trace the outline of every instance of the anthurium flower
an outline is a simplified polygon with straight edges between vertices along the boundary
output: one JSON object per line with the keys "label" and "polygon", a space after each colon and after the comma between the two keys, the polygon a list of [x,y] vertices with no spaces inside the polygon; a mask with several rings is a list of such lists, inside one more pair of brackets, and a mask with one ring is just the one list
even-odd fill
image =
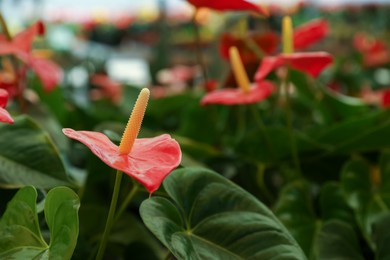
{"label": "anthurium flower", "polygon": [[315,19],[298,27],[294,29],[293,35],[294,49],[300,49],[298,50],[304,49],[310,46],[311,45],[316,43],[321,40],[328,34],[329,28],[328,22],[324,19]]}
{"label": "anthurium flower", "polygon": [[234,105],[241,104],[249,104],[256,103],[266,98],[271,95],[274,89],[274,86],[271,82],[267,81],[258,82],[251,85],[242,63],[237,49],[236,47],[230,47],[230,58],[232,66],[233,71],[239,86],[239,89],[222,89],[211,92],[207,94],[201,99],[201,105],[212,104]]}
{"label": "anthurium flower", "polygon": [[269,31],[270,32],[258,33],[249,33],[243,37],[239,37],[234,35],[230,33],[224,33],[221,37],[219,50],[222,57],[227,60],[229,59],[229,51],[230,47],[235,46],[239,51],[242,62],[245,64],[252,62],[258,62],[259,59],[254,52],[248,45],[245,38],[250,38],[252,42],[256,44],[257,48],[259,48],[263,53],[268,55],[274,53],[277,47],[279,42],[279,38],[277,34],[273,32]]}
{"label": "anthurium flower", "polygon": [[137,100],[124,133],[119,147],[110,141],[107,136],[101,133],[89,131],[77,131],[67,128],[63,129],[63,133],[67,136],[83,143],[97,156],[105,163],[109,166],[125,173],[139,182],[151,193],[158,189],[164,178],[175,168],[180,164],[181,158],[181,152],[179,144],[167,134],[165,134],[152,138],[136,138],[140,128],[150,93],[148,89],[144,88],[141,92]]}
{"label": "anthurium flower", "polygon": [[373,67],[382,65],[386,64],[390,62],[390,53],[385,43],[378,39],[369,36],[364,33],[356,33],[353,40],[354,45],[355,49],[361,53],[363,57],[363,64],[367,67]]}
{"label": "anthurium flower", "polygon": [[190,3],[197,8],[205,7],[219,11],[253,11],[265,16],[269,16],[268,10],[260,6],[250,2],[243,0],[188,0],[189,4]]}
{"label": "anthurium flower", "polygon": [[33,41],[36,36],[43,35],[45,30],[42,22],[38,21],[30,27],[19,33],[9,40],[3,35],[0,39],[0,55],[14,55],[24,62],[24,63],[34,71],[42,82],[43,86],[46,91],[52,90],[58,83],[61,80],[62,72],[61,68],[55,63],[47,59],[42,58],[37,56],[33,54],[31,49]]}
{"label": "anthurium flower", "polygon": [[329,53],[325,52],[319,52],[293,53],[294,47],[293,40],[292,23],[290,17],[286,16],[283,20],[283,53],[276,56],[269,56],[264,58],[257,71],[255,75],[255,81],[261,81],[272,71],[282,66],[287,66],[307,73],[314,77],[318,76],[326,67],[332,63],[333,57]]}
{"label": "anthurium flower", "polygon": [[91,78],[91,83],[96,86],[100,88],[99,89],[95,89],[94,88],[95,92],[92,92],[95,98],[98,97],[103,96],[107,98],[116,104],[120,103],[122,96],[122,87],[120,83],[113,80],[108,76],[103,74],[93,74]]}
{"label": "anthurium flower", "polygon": [[6,90],[2,89],[0,89],[0,122],[10,123],[13,124],[14,122],[14,121],[10,115],[7,110],[4,109],[7,103],[8,99],[8,93]]}

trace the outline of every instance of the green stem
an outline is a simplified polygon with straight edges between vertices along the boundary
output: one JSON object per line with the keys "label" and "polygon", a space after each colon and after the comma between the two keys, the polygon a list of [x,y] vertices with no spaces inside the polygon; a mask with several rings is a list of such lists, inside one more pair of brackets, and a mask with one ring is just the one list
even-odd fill
{"label": "green stem", "polygon": [[131,190],[130,192],[125,199],[121,205],[115,217],[115,221],[113,222],[117,222],[120,218],[123,213],[138,191],[140,186],[138,184],[136,181],[133,181],[133,185]]}
{"label": "green stem", "polygon": [[292,123],[292,114],[291,97],[289,91],[289,83],[288,74],[283,82],[283,87],[285,88],[286,106],[286,119],[287,127],[289,132],[291,153],[294,165],[298,174],[301,175],[300,161],[299,159],[294,132],[293,126]]}
{"label": "green stem", "polygon": [[196,50],[195,52],[198,65],[201,67],[202,74],[204,79],[204,84],[206,84],[208,80],[207,70],[202,58],[201,45],[201,37],[199,27],[196,21],[196,16],[198,12],[198,9],[196,9],[193,16],[193,24],[195,32],[195,40]]}
{"label": "green stem", "polygon": [[258,171],[258,176],[257,181],[258,179],[258,184],[259,184],[262,191],[267,200],[271,203],[273,199],[273,197],[271,193],[267,187],[266,183],[265,182],[265,170],[266,168],[264,164],[260,163],[257,165]]}
{"label": "green stem", "polygon": [[256,122],[262,134],[267,147],[269,152],[274,160],[275,162],[277,159],[274,150],[272,146],[272,143],[266,131],[266,128],[264,123],[257,110],[256,109],[255,104],[251,106],[251,109],[254,119]]}
{"label": "green stem", "polygon": [[122,172],[118,170],[116,174],[116,176],[114,188],[110,207],[107,219],[105,228],[100,244],[96,258],[96,260],[99,260],[103,258],[107,243],[109,235],[114,223],[114,217],[118,198],[119,194],[120,186],[123,173]]}

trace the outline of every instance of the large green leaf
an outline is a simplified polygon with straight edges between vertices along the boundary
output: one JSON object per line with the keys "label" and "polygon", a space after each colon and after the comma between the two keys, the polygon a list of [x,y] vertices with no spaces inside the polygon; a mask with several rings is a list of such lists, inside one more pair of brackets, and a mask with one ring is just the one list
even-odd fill
{"label": "large green leaf", "polygon": [[307,256],[312,256],[314,239],[316,235],[318,227],[316,216],[312,204],[312,198],[309,183],[300,180],[289,184],[283,189],[278,202],[275,208],[275,213],[297,241]]}
{"label": "large green leaf", "polygon": [[322,186],[320,195],[319,200],[319,204],[321,212],[321,217],[323,221],[329,221],[327,220],[337,219],[345,222],[350,224],[354,224],[355,222],[353,211],[351,210],[346,201],[341,187],[339,183],[333,182],[327,182]]}
{"label": "large green leaf", "polygon": [[296,242],[269,209],[255,198],[235,184],[212,171],[200,168],[183,168],[173,172],[164,180],[164,187],[171,198],[153,197],[143,202],[140,208],[141,217],[146,225],[175,256],[180,259],[307,259]]}
{"label": "large green leaf", "polygon": [[377,247],[376,248],[377,255],[377,259],[381,260],[385,260],[390,259],[390,246],[389,248],[390,240],[390,228],[389,230],[390,222],[390,214],[386,214],[381,217],[376,221],[374,222],[373,227],[373,238]]}
{"label": "large green leaf", "polygon": [[[389,212],[390,205],[389,194],[390,191],[383,188],[384,187],[389,187],[390,176],[390,171],[381,170],[381,182],[377,184],[372,183],[372,173],[369,163],[362,159],[353,159],[346,164],[342,171],[341,180],[343,190],[348,204],[355,212],[357,221],[362,229],[362,231],[372,248],[375,248],[373,242],[370,238],[372,233],[372,226],[382,214]],[[382,165],[386,165],[383,162]]]}
{"label": "large green leaf", "polygon": [[50,190],[46,197],[45,206],[45,215],[47,224],[50,230],[50,243],[48,246],[43,238],[40,231],[36,209],[36,202],[37,194],[36,189],[30,186],[26,186],[18,191],[14,198],[10,201],[4,214],[0,222],[0,258],[11,259],[70,259],[76,244],[78,233],[78,209],[80,204],[78,196],[70,189],[66,187],[58,187]]}
{"label": "large green leaf", "polygon": [[21,116],[15,119],[15,125],[3,124],[0,125],[0,185],[13,188],[21,187],[27,185],[32,185],[38,188],[50,188],[61,185],[72,185],[69,181],[63,165],[56,148],[48,135],[33,121],[29,117]]}
{"label": "large green leaf", "polygon": [[325,260],[334,260],[338,259],[349,260],[363,260],[364,258],[361,253],[357,236],[355,232],[351,226],[344,222],[337,220],[333,220],[325,223],[319,233],[316,243],[316,247],[317,255],[318,259]]}

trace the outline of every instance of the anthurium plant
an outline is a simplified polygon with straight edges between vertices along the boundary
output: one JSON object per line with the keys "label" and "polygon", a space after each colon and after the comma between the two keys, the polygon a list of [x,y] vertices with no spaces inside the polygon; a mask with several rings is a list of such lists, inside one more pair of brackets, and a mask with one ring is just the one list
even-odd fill
{"label": "anthurium plant", "polygon": [[[10,31],[7,21],[0,15],[0,259],[298,259],[390,259],[390,111],[390,82],[388,32],[380,34],[367,29],[355,28],[339,18],[346,15],[349,20],[355,12],[312,10],[310,6],[297,6],[290,9],[243,0],[188,0],[188,5],[193,7],[193,15],[182,25],[188,38],[179,30],[171,30],[173,38],[167,39],[165,26],[179,26],[160,17],[158,37],[151,37],[143,20],[140,39],[157,41],[150,47],[157,58],[152,60],[154,86],[129,85],[111,77],[101,60],[69,52],[50,51],[45,37],[49,23],[35,21],[20,31]],[[176,66],[157,71],[157,60],[168,53],[186,50],[187,66],[175,64],[174,54],[169,62]],[[115,29],[111,24],[81,24],[79,33],[83,39],[94,38],[100,27]],[[206,18],[215,15],[219,18],[219,25],[209,24]],[[130,32],[138,24],[132,20],[126,24]],[[373,17],[363,11],[373,21],[389,15]]]}

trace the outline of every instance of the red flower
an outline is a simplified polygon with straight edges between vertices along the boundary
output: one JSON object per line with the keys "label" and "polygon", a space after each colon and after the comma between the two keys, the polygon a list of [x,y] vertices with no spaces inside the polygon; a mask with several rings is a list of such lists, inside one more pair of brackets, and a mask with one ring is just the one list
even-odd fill
{"label": "red flower", "polygon": [[302,50],[319,41],[325,37],[328,34],[329,28],[328,22],[324,19],[316,19],[302,25],[294,29],[293,36],[294,48]]}
{"label": "red flower", "polygon": [[146,138],[136,139],[146,107],[149,96],[149,89],[143,89],[136,103],[122,139],[120,146],[114,144],[103,134],[97,132],[87,131],[77,131],[68,128],[63,129],[63,133],[67,136],[83,143],[97,156],[105,163],[109,166],[125,173],[140,182],[151,193],[158,189],[164,178],[175,168],[180,164],[181,158],[181,152],[179,144],[167,134],[152,138]]}
{"label": "red flower", "polygon": [[307,73],[316,78],[328,65],[332,63],[333,57],[329,53],[325,52],[310,52],[306,53],[281,54],[271,57],[265,57],[259,67],[255,75],[255,80],[260,81],[264,79],[270,72],[282,66],[289,66],[293,68]]}
{"label": "red flower", "polygon": [[382,65],[386,64],[390,62],[390,53],[385,43],[378,39],[370,37],[363,33],[356,33],[353,40],[354,45],[355,49],[361,53],[363,57],[363,64],[368,67],[373,67]]}
{"label": "red flower", "polygon": [[14,55],[24,62],[28,66],[35,72],[42,82],[43,86],[46,91],[52,90],[58,83],[61,80],[62,72],[60,67],[52,61],[42,58],[33,55],[31,51],[32,43],[35,37],[43,34],[45,30],[42,22],[37,22],[30,27],[23,31],[19,33],[11,40],[7,40],[4,36],[0,38],[0,55]]}
{"label": "red flower", "polygon": [[94,74],[91,78],[91,83],[101,88],[96,92],[95,93],[101,94],[109,99],[114,103],[118,104],[120,101],[122,97],[122,88],[121,84],[111,79],[106,75],[102,74]]}
{"label": "red flower", "polygon": [[7,103],[8,99],[8,93],[6,90],[2,89],[0,89],[0,122],[4,122],[13,124],[14,122],[14,121],[10,115],[7,110],[4,109]]}
{"label": "red flower", "polygon": [[[314,77],[318,76],[322,70],[332,63],[333,58],[330,54],[325,52],[321,52],[293,53],[294,45],[292,26],[291,18],[287,16],[283,18],[283,53],[276,56],[265,57],[259,67],[255,75],[255,80],[258,81],[264,80],[265,77],[272,71],[282,66],[290,66],[290,67],[307,73]],[[308,43],[312,43],[313,41],[312,37],[307,37]],[[307,31],[307,29],[301,29],[301,32],[298,31],[299,34],[305,34],[304,31]],[[299,44],[302,46],[302,43]]]}
{"label": "red flower", "polygon": [[[225,33],[221,35],[220,48],[220,52],[222,57],[228,60],[229,58],[229,51],[230,47],[234,46],[238,48],[241,58],[244,64],[252,62],[258,62],[259,58],[255,54],[253,50],[249,47],[244,38],[235,36],[229,33]],[[257,46],[260,50],[266,54],[270,54],[274,52],[278,46],[279,38],[277,34],[270,31],[271,32],[260,33],[262,34],[256,33],[252,33],[245,36],[250,38]]]}
{"label": "red flower", "polygon": [[254,83],[251,87],[248,93],[245,92],[239,88],[231,89],[222,89],[211,92],[203,97],[201,101],[201,105],[214,104],[230,105],[247,104],[251,104],[259,102],[265,99],[270,96],[275,88],[271,81],[263,81],[262,82]]}
{"label": "red flower", "polygon": [[188,2],[195,6],[197,8],[205,7],[219,11],[253,11],[265,16],[269,16],[268,10],[260,6],[244,0],[192,0],[188,0]]}

